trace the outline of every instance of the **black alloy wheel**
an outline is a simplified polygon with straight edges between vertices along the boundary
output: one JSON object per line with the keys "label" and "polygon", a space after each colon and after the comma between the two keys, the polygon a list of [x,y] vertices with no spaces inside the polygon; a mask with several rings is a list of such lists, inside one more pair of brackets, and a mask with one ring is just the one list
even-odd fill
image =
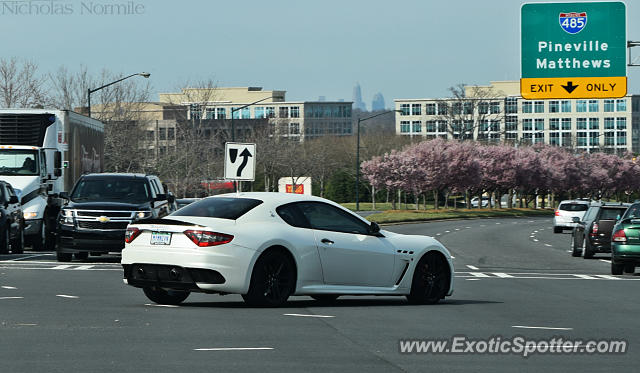
{"label": "black alloy wheel", "polygon": [[270,250],[264,254],[256,261],[252,275],[248,293],[242,296],[246,303],[253,306],[258,306],[277,307],[283,305],[294,291],[296,279],[295,265],[289,255],[282,251],[278,250]]}
{"label": "black alloy wheel", "polygon": [[419,261],[414,272],[410,295],[406,296],[411,304],[435,304],[446,295],[449,286],[450,276],[450,271],[448,265],[440,253],[428,253]]}

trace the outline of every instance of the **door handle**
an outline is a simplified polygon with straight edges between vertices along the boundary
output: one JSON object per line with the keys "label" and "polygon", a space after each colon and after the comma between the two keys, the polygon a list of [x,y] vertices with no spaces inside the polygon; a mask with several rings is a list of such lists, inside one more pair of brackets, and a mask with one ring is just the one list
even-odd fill
{"label": "door handle", "polygon": [[335,243],[331,240],[326,238],[323,238],[321,241],[322,243],[330,245]]}

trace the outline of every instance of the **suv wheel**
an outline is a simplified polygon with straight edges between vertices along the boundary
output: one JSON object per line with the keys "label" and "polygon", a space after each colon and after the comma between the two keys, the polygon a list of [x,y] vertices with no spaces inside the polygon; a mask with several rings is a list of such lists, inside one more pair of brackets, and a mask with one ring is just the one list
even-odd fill
{"label": "suv wheel", "polygon": [[66,253],[58,252],[56,253],[57,261],[60,262],[70,262],[72,259],[72,254],[70,253]]}
{"label": "suv wheel", "polygon": [[158,304],[171,305],[177,305],[181,303],[190,295],[190,291],[165,290],[160,288],[150,287],[144,287],[143,291],[147,298],[154,302]]}
{"label": "suv wheel", "polygon": [[17,254],[22,254],[24,251],[24,232],[21,228],[16,238],[12,241],[11,246],[12,253]]}
{"label": "suv wheel", "polygon": [[576,246],[575,242],[575,238],[573,234],[572,233],[571,242],[571,255],[574,257],[580,257],[581,255],[581,253]]}
{"label": "suv wheel", "polygon": [[0,254],[4,254],[9,253],[10,243],[9,237],[10,231],[9,233],[9,228],[4,228],[6,229],[3,229],[0,235]]}
{"label": "suv wheel", "polygon": [[583,243],[582,252],[584,259],[591,259],[594,257],[594,253],[588,248],[588,244],[589,245],[586,239],[587,238],[583,238]]}

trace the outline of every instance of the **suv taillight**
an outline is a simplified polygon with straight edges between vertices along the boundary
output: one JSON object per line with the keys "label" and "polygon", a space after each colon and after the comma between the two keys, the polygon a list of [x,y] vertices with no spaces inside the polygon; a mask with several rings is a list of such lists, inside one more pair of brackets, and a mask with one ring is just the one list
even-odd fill
{"label": "suv taillight", "polygon": [[129,228],[128,227],[125,233],[125,242],[127,243],[131,243],[135,238],[139,236],[142,231],[137,228],[133,227]]}
{"label": "suv taillight", "polygon": [[620,229],[614,233],[612,237],[612,241],[617,242],[626,242],[627,240],[625,233],[623,229]]}
{"label": "suv taillight", "polygon": [[214,246],[225,244],[230,242],[235,236],[231,235],[220,233],[208,231],[194,230],[188,230],[183,233],[197,245],[201,247],[205,247]]}
{"label": "suv taillight", "polygon": [[555,216],[560,216],[560,212],[559,209],[556,209],[555,212]]}
{"label": "suv taillight", "polygon": [[597,222],[594,222],[592,226],[592,227],[591,231],[590,236],[597,236],[598,230],[599,227]]}

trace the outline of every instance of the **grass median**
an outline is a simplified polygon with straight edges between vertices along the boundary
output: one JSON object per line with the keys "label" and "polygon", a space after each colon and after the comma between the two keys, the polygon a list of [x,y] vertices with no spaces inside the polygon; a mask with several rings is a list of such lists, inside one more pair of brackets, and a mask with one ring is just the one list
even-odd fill
{"label": "grass median", "polygon": [[486,218],[503,217],[545,216],[553,217],[553,209],[537,209],[515,208],[509,209],[503,208],[501,209],[478,209],[420,210],[390,210],[375,214],[370,215],[366,217],[367,220],[379,223],[393,223],[450,219]]}

